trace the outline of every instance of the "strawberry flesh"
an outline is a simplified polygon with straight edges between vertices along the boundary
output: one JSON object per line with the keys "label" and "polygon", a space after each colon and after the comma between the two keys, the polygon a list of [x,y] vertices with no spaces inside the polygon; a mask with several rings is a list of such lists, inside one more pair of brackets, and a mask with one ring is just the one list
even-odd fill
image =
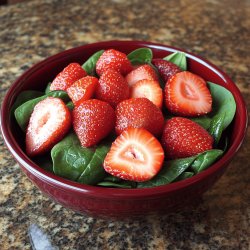
{"label": "strawberry flesh", "polygon": [[163,59],[157,58],[152,60],[153,65],[156,67],[161,77],[164,81],[165,83],[169,80],[171,76],[175,75],[177,73],[181,72],[181,69],[175,64],[171,62],[167,61]]}
{"label": "strawberry flesh", "polygon": [[80,64],[76,63],[71,63],[61,71],[56,77],[51,84],[50,89],[51,91],[56,90],[61,90],[66,91],[66,89],[74,83],[74,82],[87,75],[86,71],[82,68]]}
{"label": "strawberry flesh", "polygon": [[118,135],[122,133],[126,129],[130,127],[137,128],[142,128],[146,129],[155,136],[161,136],[164,124],[164,118],[161,110],[157,107],[150,101],[146,98],[132,98],[119,103],[116,109],[116,126],[115,128]]}
{"label": "strawberry flesh", "polygon": [[163,92],[157,81],[153,80],[143,79],[145,80],[140,80],[134,84],[131,88],[131,98],[136,98],[143,97],[148,99],[153,103],[159,108],[163,107],[162,106],[163,98]]}
{"label": "strawberry flesh", "polygon": [[29,122],[26,134],[26,151],[29,156],[33,156],[37,155],[42,154],[50,150],[55,144],[61,140],[71,127],[71,116],[70,112],[67,107],[61,99],[52,97],[49,97],[39,102],[35,107]]}
{"label": "strawberry flesh", "polygon": [[140,182],[149,180],[155,176],[159,171],[161,169],[164,158],[164,152],[162,147],[159,141],[150,133],[144,129],[132,128],[128,128],[118,137],[116,139],[113,143],[110,150],[104,160],[104,169],[110,174],[125,180],[135,181]]}
{"label": "strawberry flesh", "polygon": [[172,113],[177,115],[186,116],[197,116],[206,114],[210,112],[212,108],[212,97],[204,79],[203,79],[197,75],[187,71],[182,72],[178,73],[171,77],[168,81],[165,87],[165,104],[168,110]]}
{"label": "strawberry flesh", "polygon": [[167,121],[164,127],[162,138],[162,143],[165,153],[167,159],[173,159],[189,157],[204,152],[204,151],[212,149],[213,143],[213,137],[202,127],[196,123],[186,118],[180,117],[175,117],[168,120]]}
{"label": "strawberry flesh", "polygon": [[95,99],[91,99],[89,100],[83,101],[78,105],[74,109],[72,113],[73,117],[73,127],[83,147],[89,147],[97,144],[103,139],[114,129],[115,123],[115,113],[112,107],[108,103]]}

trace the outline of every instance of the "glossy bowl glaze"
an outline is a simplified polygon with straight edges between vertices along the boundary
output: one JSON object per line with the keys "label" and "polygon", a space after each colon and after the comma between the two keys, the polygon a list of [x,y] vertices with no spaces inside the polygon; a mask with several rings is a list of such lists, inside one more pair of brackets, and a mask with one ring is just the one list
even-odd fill
{"label": "glossy bowl glaze", "polygon": [[195,202],[200,199],[201,195],[213,185],[224,172],[241,145],[246,132],[247,122],[247,113],[245,104],[239,90],[229,77],[214,65],[196,55],[186,52],[188,60],[188,70],[199,75],[205,79],[223,86],[233,93],[237,106],[235,118],[228,131],[230,135],[229,147],[224,156],[209,168],[201,173],[191,178],[185,180],[170,184],[152,188],[140,189],[119,189],[90,186],[81,184],[67,180],[48,172],[37,165],[25,154],[23,138],[20,135],[20,131],[14,120],[10,115],[10,111],[16,97],[21,91],[31,89],[44,90],[48,82],[52,81],[55,76],[66,66],[72,62],[78,62],[81,64],[95,52],[101,49],[113,48],[123,52],[128,53],[137,48],[142,47],[147,47],[152,49],[154,58],[163,57],[176,51],[183,51],[183,50],[163,45],[140,41],[108,41],[86,45],[68,50],[53,56],[35,65],[28,70],[13,83],[6,95],[2,104],[1,113],[1,128],[4,140],[8,148],[24,172],[33,183],[45,194],[64,206],[79,212],[95,216],[116,217],[129,217],[139,215],[144,215],[156,212],[166,212],[175,211]]}

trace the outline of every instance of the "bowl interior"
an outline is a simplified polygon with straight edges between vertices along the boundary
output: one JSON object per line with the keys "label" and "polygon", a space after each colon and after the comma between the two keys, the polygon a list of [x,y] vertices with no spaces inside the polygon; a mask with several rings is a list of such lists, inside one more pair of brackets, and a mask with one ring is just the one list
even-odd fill
{"label": "bowl interior", "polygon": [[[85,45],[65,51],[51,57],[35,65],[28,70],[13,83],[5,97],[2,105],[1,116],[1,127],[4,139],[8,147],[18,162],[25,166],[28,171],[34,172],[49,182],[55,182],[60,185],[64,185],[90,193],[104,188],[89,186],[76,183],[54,175],[42,169],[24,154],[24,137],[21,132],[15,121],[11,115],[11,108],[18,94],[24,90],[44,90],[47,84],[52,81],[59,72],[71,62],[77,62],[82,64],[94,53],[99,50],[111,48],[119,50],[127,54],[133,50],[142,47],[147,47],[152,49],[154,58],[162,58],[176,51],[184,51],[176,48],[153,43],[138,41],[109,41]],[[207,61],[199,57],[185,51],[188,59],[188,70],[199,75],[205,79],[223,86],[232,92],[237,104],[235,119],[226,132],[230,135],[229,148],[226,154],[216,163],[211,167],[203,172],[189,179],[179,182],[170,184],[166,186],[153,188],[148,189],[148,194],[152,194],[155,192],[165,192],[184,187],[194,182],[204,178],[230,161],[232,157],[241,145],[245,133],[247,121],[246,108],[241,95],[238,89],[228,76],[215,66]],[[107,194],[118,195],[130,194],[140,195],[145,193],[140,190],[106,189]]]}

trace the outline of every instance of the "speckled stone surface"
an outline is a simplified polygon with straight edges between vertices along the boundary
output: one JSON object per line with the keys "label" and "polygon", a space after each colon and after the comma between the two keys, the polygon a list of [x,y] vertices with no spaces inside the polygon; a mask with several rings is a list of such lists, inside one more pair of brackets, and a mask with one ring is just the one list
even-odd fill
{"label": "speckled stone surface", "polygon": [[[120,0],[96,1],[36,0],[9,6],[0,6],[0,95],[1,101],[12,82],[33,64],[49,56],[69,48],[101,40],[121,39],[125,40],[132,39],[152,41],[183,48],[206,58],[227,72],[236,83],[242,92],[249,109],[250,107],[250,76],[249,72],[250,58],[250,0],[217,0],[204,1],[178,0],[132,1]],[[42,195],[38,189],[24,175],[4,145],[0,136],[0,249],[31,249],[27,229],[33,223],[37,224],[51,239],[54,245],[61,249],[218,249],[249,249],[250,237],[250,188],[249,184],[250,170],[249,158],[250,146],[250,130],[248,130],[247,137],[242,147],[224,175],[211,190],[204,195],[202,203],[197,208],[187,208],[180,212],[159,216],[149,216],[142,220],[124,221],[101,220],[77,214],[64,208]]]}

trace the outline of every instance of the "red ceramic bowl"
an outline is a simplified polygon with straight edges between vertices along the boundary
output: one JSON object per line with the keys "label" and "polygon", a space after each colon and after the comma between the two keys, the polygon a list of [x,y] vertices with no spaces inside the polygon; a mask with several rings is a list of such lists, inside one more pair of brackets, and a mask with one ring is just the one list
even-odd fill
{"label": "red ceramic bowl", "polygon": [[35,65],[28,70],[13,83],[6,95],[2,104],[1,115],[1,128],[4,140],[8,148],[24,172],[42,192],[64,206],[79,212],[94,215],[110,217],[119,217],[141,215],[162,211],[167,212],[183,208],[185,205],[193,203],[200,198],[202,194],[212,186],[224,172],[241,145],[246,131],[247,121],[247,113],[245,104],[239,90],[229,77],[223,72],[215,66],[207,61],[195,55],[186,52],[188,60],[188,66],[189,70],[201,76],[205,79],[223,86],[232,92],[237,104],[237,108],[235,117],[229,131],[230,135],[229,148],[222,158],[205,171],[191,178],[178,182],[153,188],[141,189],[119,189],[98,187],[85,185],[70,181],[62,178],[44,170],[37,165],[26,155],[23,147],[24,143],[20,139],[19,131],[15,122],[10,115],[10,111],[16,97],[21,91],[31,89],[43,90],[48,83],[66,66],[71,62],[78,62],[81,64],[90,56],[98,50],[112,48],[128,53],[137,48],[142,47],[147,47],[152,49],[155,58],[165,56],[176,51],[183,51],[183,50],[158,44],[140,41],[109,41],[90,44],[68,50],[53,56]]}

